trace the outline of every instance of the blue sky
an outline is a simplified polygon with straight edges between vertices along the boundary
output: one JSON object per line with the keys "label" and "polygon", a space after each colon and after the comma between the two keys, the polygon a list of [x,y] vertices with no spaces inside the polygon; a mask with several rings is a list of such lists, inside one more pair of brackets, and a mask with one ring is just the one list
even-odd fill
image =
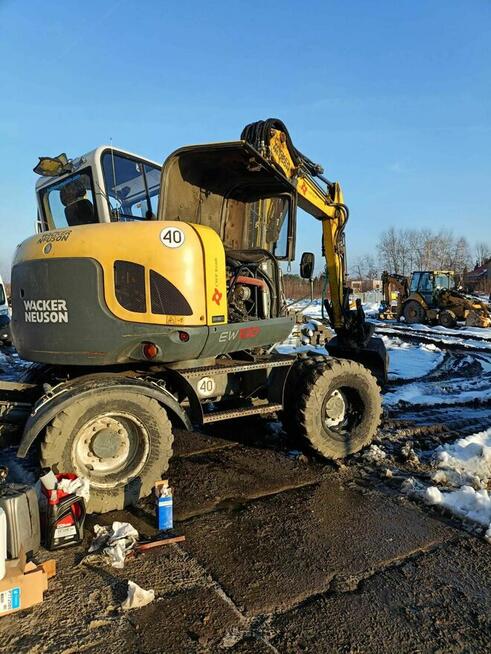
{"label": "blue sky", "polygon": [[[272,116],[284,120],[298,148],[325,167],[327,177],[341,181],[351,213],[347,249],[351,258],[374,250],[380,232],[389,226],[447,228],[466,235],[470,242],[491,240],[491,3],[487,0],[312,1],[308,3],[259,1],[182,2],[114,0],[71,3],[0,0],[0,272],[5,273],[16,244],[32,233],[36,211],[32,168],[40,154],[81,154],[112,138],[114,144],[161,161],[175,148],[188,143],[237,139],[245,123]],[[318,223],[304,219],[296,249],[319,249]]]}

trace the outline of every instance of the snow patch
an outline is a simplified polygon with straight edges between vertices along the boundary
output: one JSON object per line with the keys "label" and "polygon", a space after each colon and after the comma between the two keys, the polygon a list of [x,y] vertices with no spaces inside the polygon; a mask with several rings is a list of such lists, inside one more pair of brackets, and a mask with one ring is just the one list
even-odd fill
{"label": "snow patch", "polygon": [[434,463],[438,469],[432,476],[432,481],[440,486],[434,485],[427,487],[412,478],[405,481],[402,488],[403,492],[422,498],[427,504],[444,508],[460,518],[474,522],[486,528],[485,539],[491,542],[491,496],[487,489],[488,483],[491,478],[491,429],[474,434],[437,448],[434,454]]}
{"label": "snow patch", "polygon": [[477,491],[470,486],[465,485],[457,490],[448,492],[442,491],[435,487],[431,487],[427,488],[424,494],[424,500],[431,505],[437,505],[447,509],[457,516],[487,527],[484,537],[488,542],[491,542],[491,497],[486,489],[482,489]]}
{"label": "snow patch", "polygon": [[382,338],[389,354],[389,379],[413,379],[425,376],[442,364],[445,354],[434,344],[416,344],[402,341],[399,337],[391,338],[383,335]]}
{"label": "snow patch", "polygon": [[453,443],[441,446],[435,451],[436,463],[438,469],[431,478],[437,483],[458,486],[468,484],[477,489],[486,488],[491,477],[491,428],[485,431],[468,436]]}

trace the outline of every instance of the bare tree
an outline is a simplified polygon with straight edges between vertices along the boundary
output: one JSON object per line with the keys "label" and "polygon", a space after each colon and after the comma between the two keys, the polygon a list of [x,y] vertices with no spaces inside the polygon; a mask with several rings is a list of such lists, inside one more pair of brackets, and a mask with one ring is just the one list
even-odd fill
{"label": "bare tree", "polygon": [[350,275],[351,279],[355,280],[360,281],[365,277],[365,267],[363,257],[359,256],[353,260],[353,262],[350,267]]}
{"label": "bare tree", "polygon": [[478,242],[475,247],[475,251],[476,263],[478,266],[482,265],[491,258],[491,249],[486,242]]}
{"label": "bare tree", "polygon": [[447,230],[441,230],[436,233],[429,229],[413,230],[397,230],[391,227],[381,235],[378,247],[380,262],[385,269],[398,274],[408,275],[415,270],[454,270],[460,274],[469,263],[470,259],[470,252],[468,244],[465,238],[456,238]]}

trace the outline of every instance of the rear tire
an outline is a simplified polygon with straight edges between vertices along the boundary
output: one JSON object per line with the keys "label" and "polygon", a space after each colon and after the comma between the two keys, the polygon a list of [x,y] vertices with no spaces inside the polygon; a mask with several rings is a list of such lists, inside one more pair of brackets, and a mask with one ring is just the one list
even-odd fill
{"label": "rear tire", "polygon": [[349,360],[327,359],[320,361],[316,357],[300,364],[299,374],[294,376],[296,387],[296,399],[293,406],[289,410],[289,417],[285,424],[285,428],[291,437],[327,459],[339,459],[355,453],[371,442],[380,423],[382,411],[380,389],[375,378],[368,369],[358,363]]}
{"label": "rear tire", "polygon": [[167,469],[172,453],[173,436],[170,422],[166,412],[154,399],[126,390],[108,389],[96,396],[78,400],[58,414],[47,428],[41,448],[41,467],[50,467],[56,472],[71,472],[88,478],[90,483],[90,499],[87,508],[88,512],[99,513],[120,509],[133,504],[150,493],[154,484]]}
{"label": "rear tire", "polygon": [[404,318],[406,323],[411,324],[423,324],[426,320],[426,313],[422,305],[418,302],[414,300],[411,300],[404,305],[403,312]]}
{"label": "rear tire", "polygon": [[450,310],[442,310],[439,314],[438,320],[440,325],[447,328],[454,328],[457,324],[457,319],[455,313]]}

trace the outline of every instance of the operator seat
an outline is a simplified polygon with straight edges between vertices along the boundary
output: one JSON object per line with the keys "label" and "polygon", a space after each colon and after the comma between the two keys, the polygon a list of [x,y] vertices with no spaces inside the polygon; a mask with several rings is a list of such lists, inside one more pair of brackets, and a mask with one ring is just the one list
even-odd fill
{"label": "operator seat", "polygon": [[69,205],[65,209],[65,214],[68,225],[73,226],[95,223],[95,214],[93,205],[91,201],[87,199],[81,199]]}
{"label": "operator seat", "polygon": [[65,207],[64,211],[68,226],[72,227],[80,225],[96,223],[97,221],[93,204],[90,200],[85,197],[86,193],[86,188],[80,178],[65,185],[60,192],[60,200]]}

